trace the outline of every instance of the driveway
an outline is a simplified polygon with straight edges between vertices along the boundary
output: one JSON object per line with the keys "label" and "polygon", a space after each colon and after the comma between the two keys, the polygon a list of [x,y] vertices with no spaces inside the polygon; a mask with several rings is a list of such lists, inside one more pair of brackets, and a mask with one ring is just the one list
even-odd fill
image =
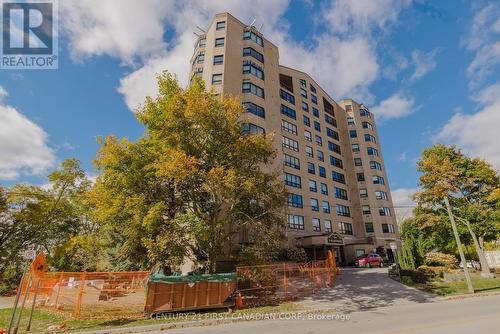
{"label": "driveway", "polygon": [[338,276],[333,289],[326,289],[300,301],[298,303],[308,308],[319,309],[334,309],[339,312],[346,313],[371,309],[380,307],[432,302],[442,299],[434,294],[424,292],[404,285],[388,277],[388,268],[344,268],[341,275]]}

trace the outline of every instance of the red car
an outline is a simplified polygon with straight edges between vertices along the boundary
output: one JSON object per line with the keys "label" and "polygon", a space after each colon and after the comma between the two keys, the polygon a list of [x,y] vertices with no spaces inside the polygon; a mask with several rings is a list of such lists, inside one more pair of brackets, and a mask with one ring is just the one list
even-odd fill
{"label": "red car", "polygon": [[355,261],[355,265],[358,267],[371,267],[369,268],[376,266],[383,267],[383,258],[377,254],[364,254]]}

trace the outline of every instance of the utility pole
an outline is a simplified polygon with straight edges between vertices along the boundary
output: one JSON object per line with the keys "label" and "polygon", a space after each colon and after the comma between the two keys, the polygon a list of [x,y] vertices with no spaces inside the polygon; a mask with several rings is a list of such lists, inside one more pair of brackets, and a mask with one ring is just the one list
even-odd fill
{"label": "utility pole", "polygon": [[451,209],[448,198],[447,194],[445,197],[444,195],[444,200],[448,213],[452,227],[455,238],[460,256],[464,271],[469,293],[474,293],[474,290],[469,272],[464,254],[459,236],[455,221]]}

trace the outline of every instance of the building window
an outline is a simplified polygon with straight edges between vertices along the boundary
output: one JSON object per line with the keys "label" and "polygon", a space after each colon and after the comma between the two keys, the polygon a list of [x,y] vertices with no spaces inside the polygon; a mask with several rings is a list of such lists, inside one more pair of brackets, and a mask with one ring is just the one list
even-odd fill
{"label": "building window", "polygon": [[324,162],[324,155],[322,151],[318,150],[317,151],[317,159],[322,162]]}
{"label": "building window", "polygon": [[252,83],[248,82],[244,82],[242,86],[242,93],[251,93],[262,98],[265,98],[264,91],[261,87],[257,86]]}
{"label": "building window", "polygon": [[223,47],[224,45],[225,38],[216,38],[215,41],[215,47]]}
{"label": "building window", "polygon": [[221,22],[217,22],[216,25],[216,30],[224,30],[225,28],[225,21],[219,21]]}
{"label": "building window", "polygon": [[322,177],[326,177],[326,169],[322,166],[318,166],[319,176]]}
{"label": "building window", "polygon": [[313,107],[312,108],[313,114],[315,117],[319,117],[319,110],[317,108]]}
{"label": "building window", "polygon": [[308,108],[308,104],[306,102],[302,101],[302,110],[306,112],[309,112]]}
{"label": "building window", "polygon": [[368,155],[379,156],[379,153],[377,149],[371,147],[367,147],[367,153]]}
{"label": "building window", "polygon": [[224,64],[223,63],[223,55],[217,55],[215,56],[214,57],[213,64],[216,65]]}
{"label": "building window", "polygon": [[340,222],[339,225],[339,232],[343,234],[352,235],[353,233],[352,224],[348,223]]}
{"label": "building window", "polygon": [[325,232],[327,233],[331,233],[333,231],[332,226],[332,224],[330,220],[324,220]]}
{"label": "building window", "polygon": [[347,119],[348,126],[349,125],[355,125],[355,121],[353,117],[352,116],[348,116]]}
{"label": "building window", "polygon": [[350,138],[357,138],[357,131],[355,130],[350,130],[349,132]]}
{"label": "building window", "polygon": [[295,97],[291,94],[282,89],[280,89],[280,97],[284,100],[292,104],[295,104]]}
{"label": "building window", "polygon": [[331,165],[341,169],[343,168],[343,164],[342,160],[333,156],[330,156],[330,163]]}
{"label": "building window", "polygon": [[315,95],[311,94],[311,99],[312,103],[317,104],[317,97]]}
{"label": "building window", "polygon": [[365,117],[371,117],[371,113],[368,110],[364,109],[360,109],[359,112],[360,116]]}
{"label": "building window", "polygon": [[371,142],[376,143],[376,138],[373,136],[369,134],[365,134],[364,137],[366,142]]}
{"label": "building window", "polygon": [[309,180],[309,190],[312,192],[317,192],[317,185],[316,181],[312,180]]}
{"label": "building window", "polygon": [[301,88],[300,91],[301,96],[305,98],[307,98],[307,91],[305,89]]}
{"label": "building window", "polygon": [[198,45],[198,47],[205,47],[206,45],[206,38],[204,37],[200,39]]}
{"label": "building window", "polygon": [[308,173],[313,174],[315,174],[315,165],[312,163],[308,162]]}
{"label": "building window", "polygon": [[312,135],[310,131],[304,130],[304,136],[307,141],[312,141]]}
{"label": "building window", "polygon": [[337,127],[337,122],[334,118],[330,116],[325,114],[324,116],[325,122],[335,127]]}
{"label": "building window", "polygon": [[283,161],[284,165],[295,169],[300,169],[300,161],[299,159],[295,157],[290,155],[284,154],[283,157]]}
{"label": "building window", "polygon": [[328,195],[328,188],[327,184],[323,183],[320,183],[320,190],[322,195]]}
{"label": "building window", "polygon": [[328,146],[329,150],[330,150],[336,153],[341,154],[341,150],[340,145],[336,144],[332,142],[328,141]]}
{"label": "building window", "polygon": [[359,144],[353,144],[351,145],[352,149],[352,152],[359,152],[360,150]]}
{"label": "building window", "polygon": [[371,210],[369,205],[362,205],[362,213],[366,215],[371,214]]}
{"label": "building window", "polygon": [[221,84],[222,82],[222,74],[213,74],[212,77],[212,84]]}
{"label": "building window", "polygon": [[394,225],[390,224],[382,224],[382,229],[383,233],[395,233],[395,230]]}
{"label": "building window", "polygon": [[313,198],[311,198],[310,202],[311,206],[311,210],[314,211],[319,211],[319,203],[317,199]]}
{"label": "building window", "polygon": [[250,47],[246,47],[244,48],[243,49],[243,56],[250,56],[259,61],[262,63],[264,63],[264,58],[262,54],[254,49]]}
{"label": "building window", "polygon": [[369,164],[371,169],[382,170],[382,166],[379,162],[375,161],[370,161]]}
{"label": "building window", "polygon": [[284,120],[282,120],[281,123],[281,127],[282,131],[288,132],[293,134],[296,135],[297,133],[297,126],[292,123],[288,122]]}
{"label": "building window", "polygon": [[290,193],[289,195],[288,193],[287,202],[288,206],[293,207],[299,208],[303,208],[303,200],[301,195]]}
{"label": "building window", "polygon": [[265,112],[264,108],[255,104],[251,102],[243,102],[242,104],[247,113],[251,113],[262,118],[265,118]]}
{"label": "building window", "polygon": [[329,214],[330,212],[330,205],[328,201],[322,201],[323,214],[324,213],[325,213]]}
{"label": "building window", "polygon": [[320,232],[321,231],[320,220],[319,218],[312,218],[312,225],[313,231],[318,232]]}
{"label": "building window", "polygon": [[373,183],[373,184],[377,184],[384,185],[385,183],[385,181],[383,177],[379,176],[374,176],[372,177]]}
{"label": "building window", "polygon": [[341,188],[335,187],[335,197],[339,199],[348,200],[347,190]]}
{"label": "building window", "polygon": [[369,129],[369,130],[373,130],[373,127],[371,123],[364,121],[362,123],[362,128]]}
{"label": "building window", "polygon": [[293,109],[286,106],[282,104],[281,103],[280,109],[282,114],[289,117],[293,119],[296,119],[296,111]]}
{"label": "building window", "polygon": [[284,180],[286,185],[289,186],[297,188],[301,188],[301,180],[300,176],[288,173],[284,173]]}
{"label": "building window", "polygon": [[359,191],[360,197],[363,198],[367,198],[368,196],[368,192],[366,188],[360,188]]}
{"label": "building window", "polygon": [[321,126],[319,122],[315,121],[314,122],[314,129],[319,132],[321,131]]}
{"label": "building window", "polygon": [[359,173],[355,174],[357,175],[357,181],[359,182],[363,182],[365,181],[365,177],[364,173]]}
{"label": "building window", "polygon": [[390,216],[392,215],[391,212],[390,208],[386,207],[381,207],[380,206],[379,211],[380,216]]}
{"label": "building window", "polygon": [[365,223],[365,231],[368,233],[374,233],[374,228],[373,223]]}
{"label": "building window", "polygon": [[332,104],[330,103],[323,97],[323,101],[324,109],[325,112],[333,116],[334,116],[334,108]]}
{"label": "building window", "polygon": [[293,78],[290,76],[283,74],[279,74],[279,77],[280,87],[282,87],[293,93],[294,92],[293,87]]}
{"label": "building window", "polygon": [[197,63],[203,63],[204,61],[204,51],[200,51],[197,57]]}
{"label": "building window", "polygon": [[311,84],[310,83],[310,88],[311,92],[316,93],[316,88]]}
{"label": "building window", "polygon": [[313,155],[313,148],[309,146],[306,146],[305,148],[306,156],[311,157],[312,159]]}
{"label": "building window", "polygon": [[298,229],[303,230],[304,228],[304,216],[298,215],[289,215],[291,214],[287,215],[288,225],[289,228],[294,229]]}
{"label": "building window", "polygon": [[265,133],[265,129],[261,127],[251,123],[243,123],[242,126],[242,131],[244,135],[250,135],[263,134]]}
{"label": "building window", "polygon": [[346,217],[350,217],[350,208],[347,206],[342,205],[338,204],[336,204],[336,211],[337,215]]}
{"label": "building window", "polygon": [[315,135],[315,141],[318,146],[322,146],[322,140],[321,136],[317,135]]}
{"label": "building window", "polygon": [[345,184],[345,176],[342,174],[338,172],[334,171],[332,171],[332,180],[340,183]]}
{"label": "building window", "polygon": [[306,84],[306,80],[302,79],[299,80],[300,84],[300,88],[301,87],[305,89],[307,87]]}
{"label": "building window", "polygon": [[362,159],[360,158],[354,158],[354,162],[355,166],[362,166]]}
{"label": "building window", "polygon": [[386,192],[382,191],[375,191],[375,193],[376,199],[381,200],[388,200],[388,196]]}
{"label": "building window", "polygon": [[309,128],[310,126],[310,118],[307,116],[303,115],[303,121],[304,125],[308,126]]}
{"label": "building window", "polygon": [[242,73],[245,74],[251,74],[258,78],[262,80],[264,80],[264,72],[260,66],[248,60],[244,60],[243,63],[243,68]]}
{"label": "building window", "polygon": [[339,140],[339,135],[336,131],[332,130],[334,129],[326,128],[327,136],[329,136],[329,137],[334,139]]}
{"label": "building window", "polygon": [[258,44],[258,45],[263,46],[263,39],[255,33],[252,31],[244,31],[243,35],[243,39],[246,40],[251,40]]}
{"label": "building window", "polygon": [[298,142],[294,140],[284,136],[282,138],[282,147],[287,148],[291,150],[296,151],[298,152],[299,150]]}

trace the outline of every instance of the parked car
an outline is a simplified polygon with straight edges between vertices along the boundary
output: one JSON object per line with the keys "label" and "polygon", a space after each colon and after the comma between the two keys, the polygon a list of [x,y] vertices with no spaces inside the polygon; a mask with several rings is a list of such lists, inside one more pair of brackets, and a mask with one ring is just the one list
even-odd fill
{"label": "parked car", "polygon": [[382,257],[380,255],[376,254],[365,254],[360,257],[356,259],[355,263],[356,267],[371,267],[369,268],[376,266],[383,267],[383,263],[384,261]]}

